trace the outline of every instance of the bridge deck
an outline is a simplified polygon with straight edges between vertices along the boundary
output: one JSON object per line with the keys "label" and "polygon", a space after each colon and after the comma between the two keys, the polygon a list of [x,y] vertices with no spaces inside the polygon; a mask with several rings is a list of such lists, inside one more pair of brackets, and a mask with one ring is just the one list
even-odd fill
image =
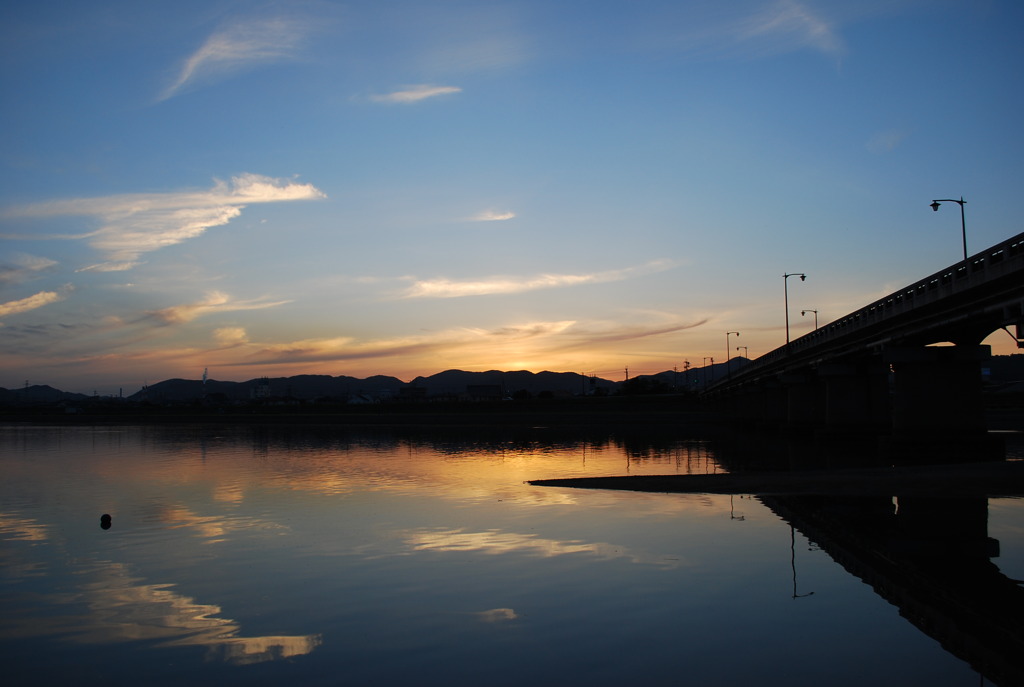
{"label": "bridge deck", "polygon": [[959,339],[976,344],[999,327],[1024,324],[1024,232],[964,260],[894,292],[760,357],[732,373],[730,379],[720,380],[707,389],[711,393],[795,368],[864,353],[876,352],[886,345],[922,345]]}

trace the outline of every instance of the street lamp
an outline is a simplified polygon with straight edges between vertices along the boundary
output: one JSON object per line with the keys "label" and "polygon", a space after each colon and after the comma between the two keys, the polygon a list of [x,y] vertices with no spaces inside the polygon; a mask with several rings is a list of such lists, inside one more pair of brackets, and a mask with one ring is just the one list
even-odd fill
{"label": "street lamp", "polygon": [[731,379],[730,355],[730,351],[729,336],[733,334],[739,337],[740,333],[737,331],[727,331],[726,334],[726,348],[727,356],[726,365],[727,375],[727,379]]}
{"label": "street lamp", "polygon": [[788,305],[788,278],[792,276],[799,276],[802,282],[806,280],[806,274],[802,273],[784,273],[784,287],[785,309],[786,339],[787,347],[790,342],[789,314]]}
{"label": "street lamp", "polygon": [[964,209],[965,201],[962,196],[960,200],[950,199],[944,199],[934,200],[930,205],[933,210],[937,212],[940,206],[941,202],[954,202],[960,205],[962,225],[963,257],[965,261],[967,258],[967,248]]}
{"label": "street lamp", "polygon": [[744,357],[748,359],[749,361],[749,354],[748,347],[746,346],[738,346],[737,345],[736,350],[744,350]]}
{"label": "street lamp", "polygon": [[813,310],[807,309],[809,310],[802,310],[800,315],[805,316],[809,312],[814,313],[814,321],[815,323],[814,325],[815,331],[818,327],[818,310]]}

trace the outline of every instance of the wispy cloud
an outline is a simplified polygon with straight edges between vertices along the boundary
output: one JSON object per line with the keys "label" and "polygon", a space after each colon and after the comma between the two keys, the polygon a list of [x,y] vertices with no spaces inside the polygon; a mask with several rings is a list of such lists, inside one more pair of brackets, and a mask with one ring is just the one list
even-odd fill
{"label": "wispy cloud", "polygon": [[56,291],[43,291],[25,298],[4,303],[0,303],[0,317],[31,311],[49,304],[62,300],[62,295]]}
{"label": "wispy cloud", "polygon": [[167,324],[177,324],[191,321],[200,316],[216,312],[224,312],[254,310],[260,310],[279,306],[291,302],[287,300],[279,301],[268,301],[260,299],[244,301],[233,301],[229,295],[218,291],[208,293],[205,298],[195,303],[183,304],[148,312],[145,316]]}
{"label": "wispy cloud", "polygon": [[[438,551],[475,552],[487,555],[519,554],[542,558],[549,558],[567,555],[588,555],[600,559],[624,558],[638,564],[654,564],[668,567],[678,565],[674,560],[670,561],[631,551],[626,547],[616,544],[578,540],[558,540],[542,538],[533,533],[527,534],[497,530],[467,531],[460,529],[424,529],[410,531],[405,534],[407,544],[413,551]],[[495,609],[484,613],[491,614],[486,620],[502,619],[514,619],[517,615],[510,609]]]}
{"label": "wispy cloud", "polygon": [[94,198],[66,199],[12,208],[4,213],[9,216],[40,217],[67,215],[95,216],[104,223],[99,230],[72,236],[64,235],[49,238],[86,239],[93,248],[104,254],[105,261],[81,268],[77,271],[122,271],[135,267],[143,254],[200,236],[209,228],[226,224],[250,204],[325,198],[325,194],[311,184],[304,184],[247,173],[232,178],[230,183],[217,180],[213,188],[205,191],[185,191],[168,193],[128,194]]}
{"label": "wispy cloud", "polygon": [[493,210],[485,210],[469,218],[472,221],[503,221],[515,218],[517,213],[510,211],[501,212]]}
{"label": "wispy cloud", "polygon": [[227,365],[238,366],[277,364],[296,364],[395,358],[401,356],[430,354],[432,353],[458,355],[464,350],[480,350],[481,346],[492,346],[510,342],[522,343],[556,336],[574,325],[573,321],[539,322],[501,328],[494,330],[459,328],[417,335],[362,341],[350,336],[343,336],[278,343],[250,343],[244,352],[235,351]]}
{"label": "wispy cloud", "polygon": [[[248,369],[250,375],[322,373],[325,363],[344,366],[349,374],[375,374],[385,370],[405,378],[449,368],[472,370],[507,369],[603,370],[614,368],[626,357],[672,358],[672,354],[636,351],[629,342],[642,340],[676,352],[680,346],[677,333],[700,326],[701,322],[685,321],[674,313],[654,313],[647,311],[618,312],[606,321],[570,320],[528,321],[483,328],[458,327],[388,338],[364,339],[346,335],[287,341],[254,341],[241,326],[224,326],[211,330],[206,345],[187,343],[177,334],[190,327],[193,334],[202,328],[201,322],[180,328],[166,328],[161,321],[138,319],[130,322],[107,318],[59,334],[56,326],[47,326],[47,331],[35,333],[23,328],[19,336],[0,337],[0,352],[25,367],[72,370],[86,365],[97,375],[132,375],[143,378],[158,367],[164,376],[194,376],[204,368]],[[103,354],[97,354],[97,343],[103,341]],[[423,360],[430,360],[425,371]]]}
{"label": "wispy cloud", "polygon": [[440,86],[428,84],[422,84],[402,87],[402,89],[389,93],[372,95],[368,98],[374,102],[393,104],[409,104],[433,97],[462,92],[461,88],[453,86]]}
{"label": "wispy cloud", "polygon": [[512,608],[496,608],[478,612],[475,614],[482,622],[489,623],[496,623],[513,621],[519,618],[518,614]]}
{"label": "wispy cloud", "polygon": [[215,81],[262,64],[297,59],[314,25],[308,18],[299,16],[279,16],[270,18],[248,19],[230,24],[208,37],[201,47],[185,59],[173,81],[159,96],[158,101],[169,99],[196,83]]}
{"label": "wispy cloud", "polygon": [[628,342],[668,335],[702,326],[705,321],[684,321],[674,318],[659,317],[657,322],[623,324],[618,322],[540,321],[520,323],[491,328],[457,328],[410,336],[363,341],[347,336],[277,343],[239,342],[231,349],[230,357],[218,362],[210,352],[203,353],[205,359],[224,367],[304,365],[340,362],[374,361],[376,366],[385,361],[429,356],[442,366],[450,363],[469,370],[477,363],[492,367],[527,359],[551,360],[561,356],[578,361],[581,349],[591,355],[607,347],[616,348]]}
{"label": "wispy cloud", "polygon": [[221,346],[228,347],[236,346],[248,343],[249,339],[246,330],[241,327],[225,327],[215,330],[213,333],[214,340]]}
{"label": "wispy cloud", "polygon": [[677,264],[669,260],[656,260],[641,266],[586,274],[545,274],[528,277],[491,277],[486,279],[473,281],[458,281],[441,278],[430,280],[416,280],[403,294],[403,298],[450,298],[472,296],[523,293],[536,290],[619,281],[670,269]]}
{"label": "wispy cloud", "polygon": [[871,137],[868,142],[867,147],[870,152],[878,154],[882,154],[890,152],[900,145],[907,135],[905,131],[893,129],[888,131],[880,132]]}
{"label": "wispy cloud", "polygon": [[[686,50],[710,56],[752,58],[771,56],[810,48],[831,56],[842,55],[845,51],[845,45],[834,21],[824,15],[818,8],[800,0],[756,0],[744,2],[737,1],[726,6],[719,3],[714,4],[714,10],[695,20],[690,14],[678,15],[683,27],[675,36],[674,42]],[[831,9],[837,11],[845,6],[838,6]]]}
{"label": "wispy cloud", "polygon": [[737,37],[740,42],[753,41],[765,41],[765,47],[788,50],[810,47],[830,55],[841,54],[845,49],[844,42],[826,19],[811,10],[807,5],[796,0],[779,0],[762,12],[751,17],[740,25]]}
{"label": "wispy cloud", "polygon": [[55,260],[26,254],[13,255],[6,264],[0,264],[0,283],[20,283],[54,267],[58,264]]}
{"label": "wispy cloud", "polygon": [[529,27],[530,13],[525,13],[520,3],[418,3],[416,12],[408,13],[403,23],[411,44],[419,47],[414,53],[417,67],[422,73],[445,74],[484,72],[503,69],[526,62],[537,52],[534,43],[536,32]]}

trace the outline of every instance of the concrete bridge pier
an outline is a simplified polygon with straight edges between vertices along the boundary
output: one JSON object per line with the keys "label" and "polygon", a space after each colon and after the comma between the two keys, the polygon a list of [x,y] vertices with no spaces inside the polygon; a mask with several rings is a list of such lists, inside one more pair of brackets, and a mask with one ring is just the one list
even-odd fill
{"label": "concrete bridge pier", "polygon": [[791,428],[819,427],[824,419],[823,391],[818,379],[812,370],[801,372],[793,372],[781,374],[779,379],[785,389],[786,395],[786,411],[785,424]]}
{"label": "concrete bridge pier", "polygon": [[986,431],[982,392],[981,363],[991,357],[990,347],[981,345],[937,347],[895,347],[885,350],[884,359],[893,368],[892,427],[894,434],[943,436],[960,435],[983,435]]}
{"label": "concrete bridge pier", "polygon": [[727,408],[736,417],[751,424],[761,426],[777,426],[786,422],[786,389],[776,381],[770,381],[760,385],[744,387],[737,392],[719,400],[720,407]]}
{"label": "concrete bridge pier", "polygon": [[889,367],[880,356],[852,363],[824,363],[816,369],[824,387],[824,418],[826,430],[839,431],[872,429],[883,430],[889,429],[890,423],[889,392]]}

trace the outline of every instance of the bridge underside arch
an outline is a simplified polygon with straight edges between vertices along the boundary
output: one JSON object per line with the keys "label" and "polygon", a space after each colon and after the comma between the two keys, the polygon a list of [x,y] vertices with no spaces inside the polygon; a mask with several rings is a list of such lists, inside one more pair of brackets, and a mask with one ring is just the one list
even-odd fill
{"label": "bridge underside arch", "polygon": [[918,433],[962,434],[983,433],[986,429],[983,398],[982,363],[991,357],[990,347],[979,345],[913,347],[895,346],[886,349],[884,359],[892,367],[891,408],[892,431],[903,434]]}

